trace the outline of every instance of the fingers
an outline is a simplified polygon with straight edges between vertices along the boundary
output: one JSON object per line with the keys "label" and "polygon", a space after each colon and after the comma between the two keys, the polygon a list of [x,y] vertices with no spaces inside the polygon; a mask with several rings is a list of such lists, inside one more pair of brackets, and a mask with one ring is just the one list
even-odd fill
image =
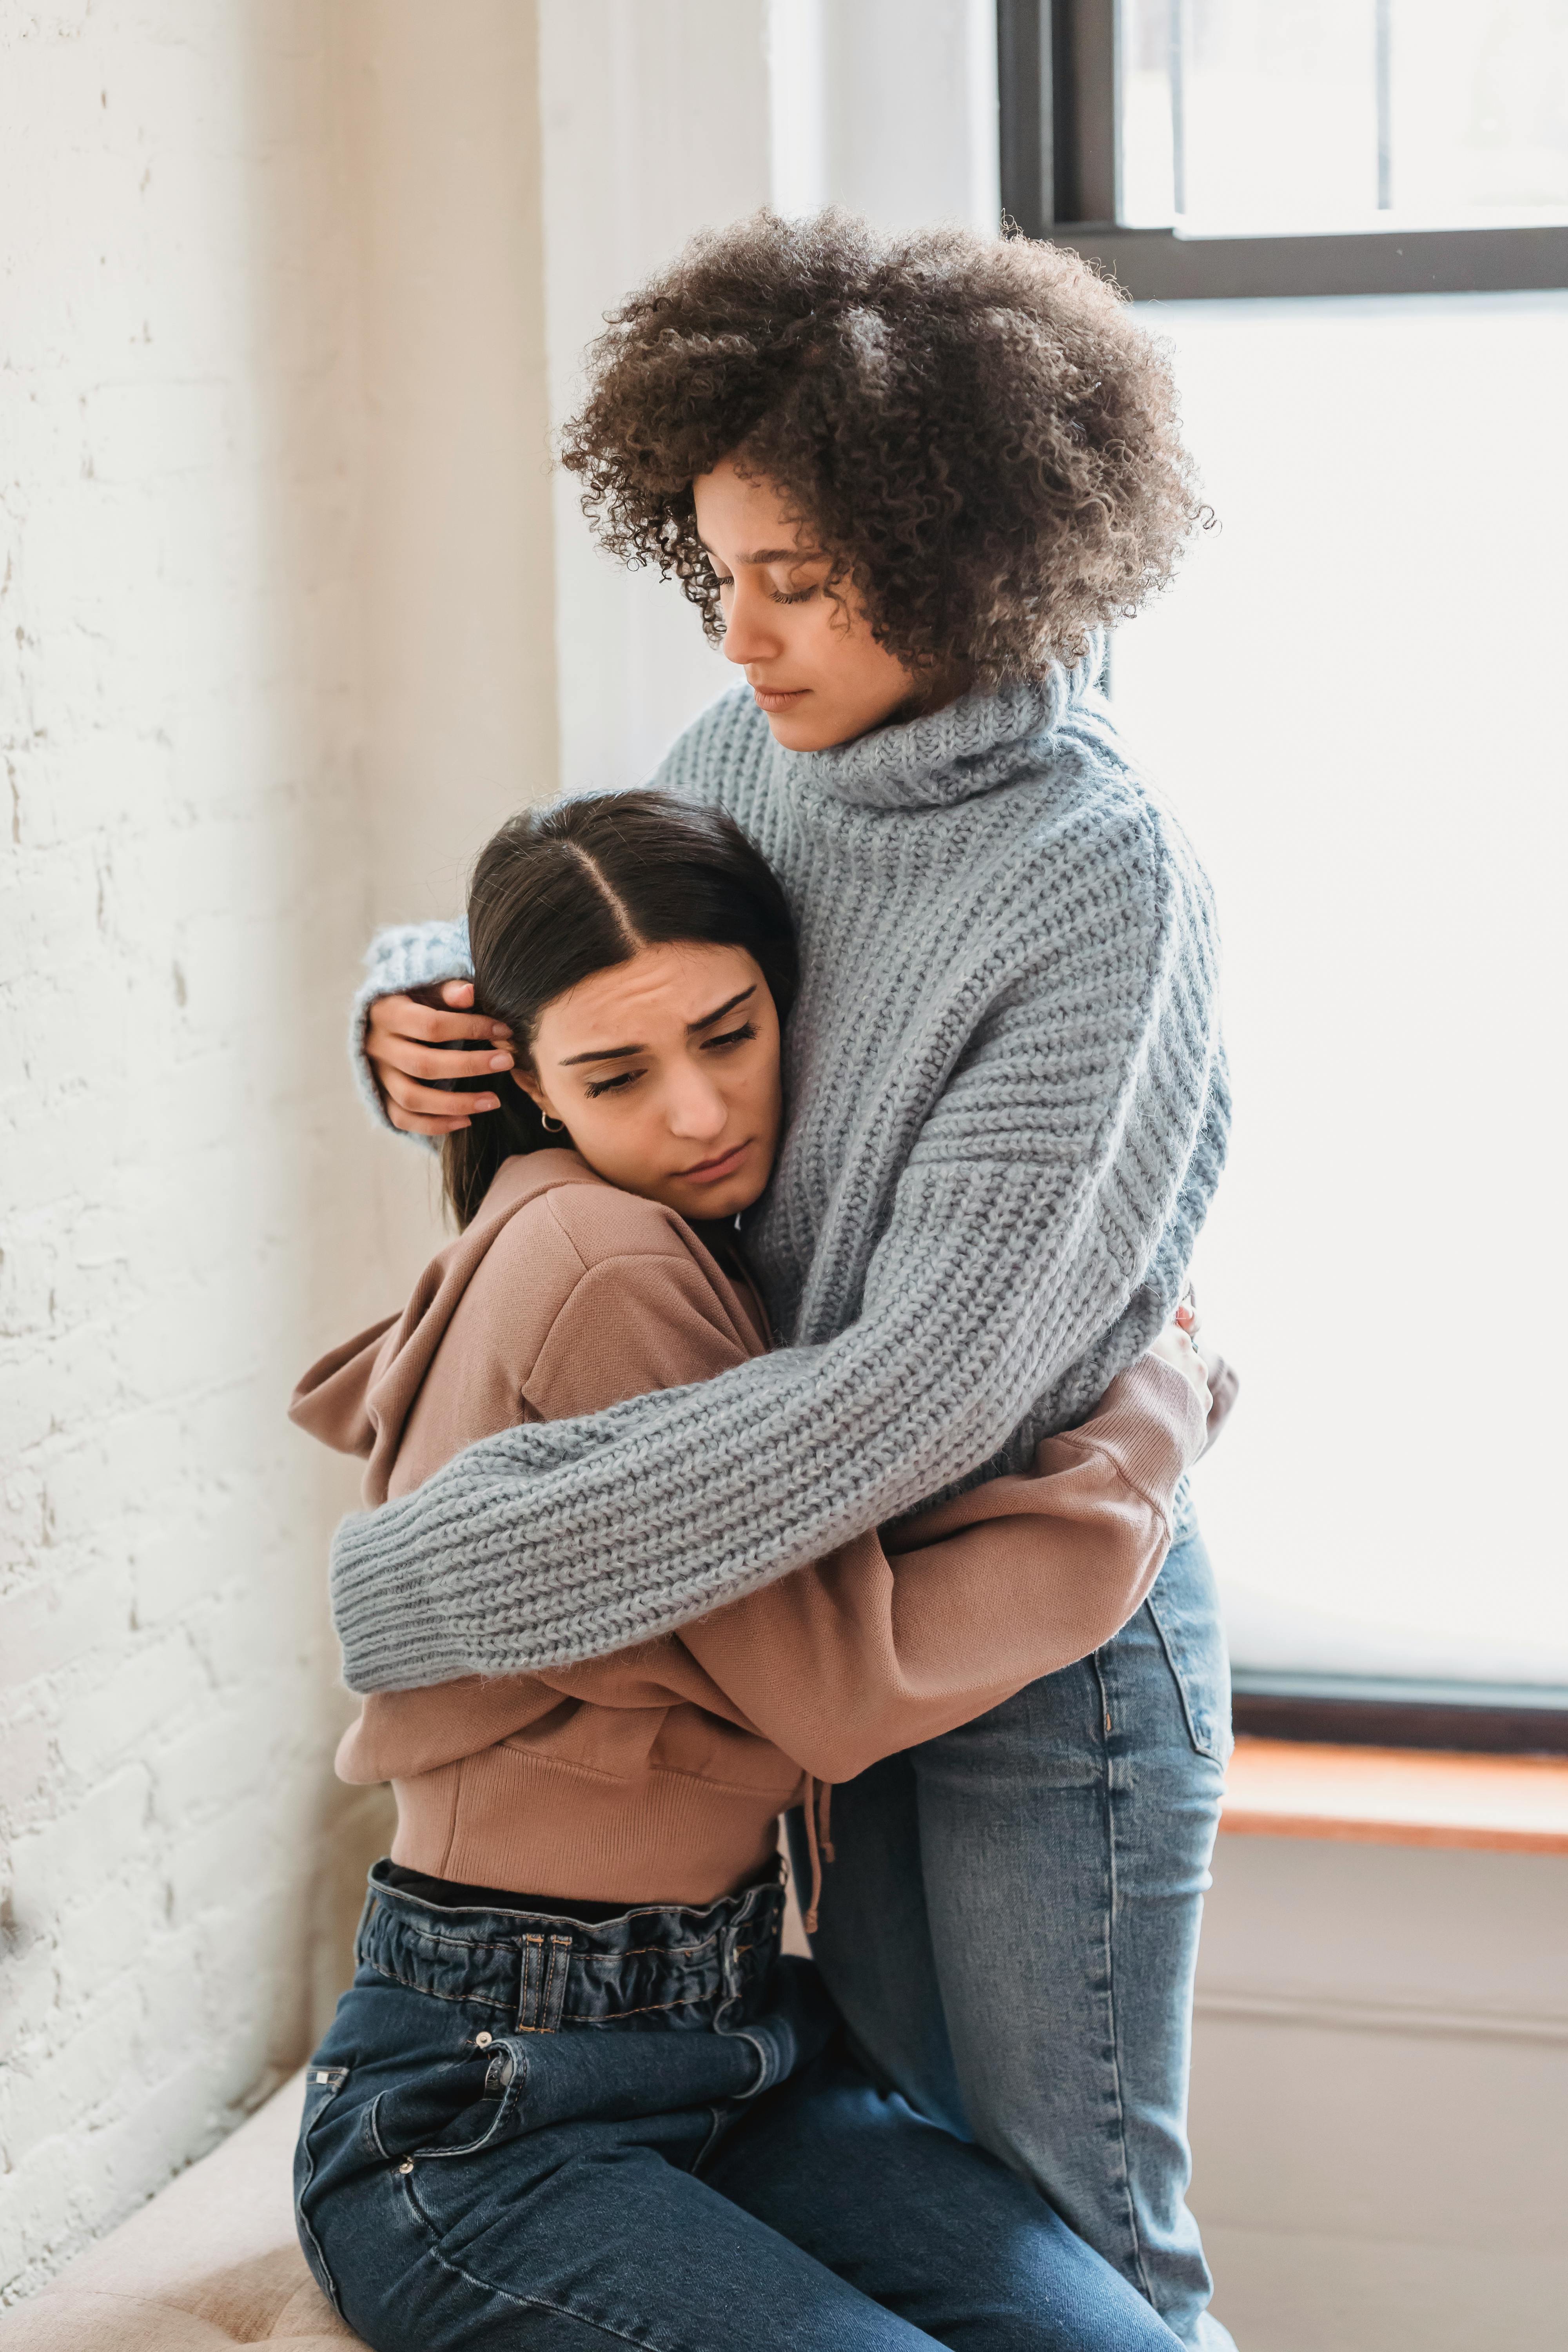
{"label": "fingers", "polygon": [[[474,983],[470,981],[453,980],[441,984],[438,992],[444,1004],[455,1010],[467,1010],[474,1004]],[[489,1030],[499,1039],[510,1039],[512,1034],[509,1024],[499,1021],[489,1021],[484,1014],[477,1014],[473,1017],[482,1024],[488,1024]]]}
{"label": "fingers", "polygon": [[487,1042],[481,1050],[462,1052],[425,1045],[401,1036],[367,1041],[367,1052],[385,1084],[390,1072],[401,1073],[406,1078],[430,1081],[440,1078],[487,1078],[510,1070],[515,1065],[510,1050],[498,1048],[493,1041]]}
{"label": "fingers", "polygon": [[1207,1378],[1207,1368],[1203,1358],[1192,1344],[1190,1339],[1185,1339],[1183,1353],[1183,1367],[1189,1381],[1198,1394],[1200,1404],[1206,1417],[1212,1401]]}
{"label": "fingers", "polygon": [[[442,1132],[468,1125],[473,1115],[500,1109],[500,1096],[488,1093],[455,1095],[447,1089],[421,1085],[394,1066],[381,1066],[376,1072],[387,1102],[389,1117],[398,1110],[407,1115],[407,1118],[394,1118],[394,1124],[406,1127],[408,1118],[437,1122]],[[434,1056],[438,1065],[470,1057]],[[432,1129],[421,1127],[407,1131],[427,1132]]]}
{"label": "fingers", "polygon": [[[475,1116],[500,1108],[500,1096],[489,1093],[455,1095],[449,1088],[421,1082],[433,1079],[499,1078],[515,1066],[508,1025],[463,1008],[472,998],[472,982],[451,981],[438,990],[446,1010],[407,993],[380,997],[370,1006],[364,1048],[391,1123],[401,1131],[437,1138],[467,1129]],[[467,1043],[472,1050],[450,1051],[452,1043]]]}
{"label": "fingers", "polygon": [[462,1131],[472,1123],[467,1119],[438,1119],[417,1117],[388,1104],[387,1116],[390,1123],[401,1132],[439,1139],[447,1135]]}
{"label": "fingers", "polygon": [[[442,1011],[407,995],[381,998],[372,1006],[364,1049],[394,1123],[410,1133],[447,1133],[468,1124],[473,1114],[499,1108],[499,1097],[486,1094],[465,1097],[460,1109],[453,1103],[449,1090],[426,1082],[446,1079],[496,1079],[515,1066],[506,1025],[459,1011]],[[443,992],[471,992],[471,982],[448,982]],[[465,1044],[472,1050],[453,1050]]]}
{"label": "fingers", "polygon": [[389,1122],[401,1132],[436,1137],[461,1131],[472,1124],[468,1107],[470,1098],[435,1094],[428,1090],[415,1088],[409,1090],[427,1103],[433,1100],[441,1106],[437,1111],[406,1105],[387,1098],[384,1106]]}
{"label": "fingers", "polygon": [[[479,1013],[428,1005],[408,993],[378,997],[370,1007],[366,1030],[367,1046],[384,1049],[386,1042],[395,1039],[413,1039],[427,1044],[467,1039],[493,1041],[497,1045],[510,1040],[509,1026]],[[447,982],[441,993],[458,987],[471,992],[471,983]]]}
{"label": "fingers", "polygon": [[1178,1319],[1173,1318],[1162,1330],[1152,1344],[1149,1352],[1169,1363],[1186,1378],[1197,1396],[1205,1417],[1210,1408],[1211,1399],[1204,1363]]}

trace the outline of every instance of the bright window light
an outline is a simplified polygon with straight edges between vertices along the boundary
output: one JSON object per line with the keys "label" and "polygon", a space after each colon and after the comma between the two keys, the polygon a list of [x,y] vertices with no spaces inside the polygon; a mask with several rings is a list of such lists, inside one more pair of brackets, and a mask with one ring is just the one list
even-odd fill
{"label": "bright window light", "polygon": [[1140,315],[1173,343],[1189,433],[1217,518],[1169,593],[1114,641],[1111,692],[1120,724],[1191,833],[1216,886],[1226,953],[1226,1022],[1237,1102],[1233,1155],[1196,1265],[1207,1334],[1238,1363],[1245,1387],[1232,1426],[1194,1482],[1242,1665],[1568,1684],[1568,1595],[1562,1496],[1568,1318],[1563,1175],[1568,865],[1568,656],[1567,292],[1148,305]]}
{"label": "bright window light", "polygon": [[1568,219],[1568,10],[1560,0],[1121,0],[1121,219],[1128,226],[1177,226],[1187,235],[1307,234],[1360,229],[1509,226]]}

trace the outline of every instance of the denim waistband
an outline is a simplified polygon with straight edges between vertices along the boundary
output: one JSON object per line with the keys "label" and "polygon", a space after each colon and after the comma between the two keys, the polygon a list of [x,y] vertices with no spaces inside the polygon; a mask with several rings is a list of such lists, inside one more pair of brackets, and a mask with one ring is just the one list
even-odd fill
{"label": "denim waistband", "polygon": [[733,2027],[763,2004],[780,1947],[785,1895],[777,1876],[705,1906],[639,1906],[602,1923],[584,1923],[552,1913],[441,1906],[385,1884],[373,1868],[355,1950],[361,1967],[409,1990],[473,2009],[493,2032],[549,2033],[578,2028],[708,2030]]}

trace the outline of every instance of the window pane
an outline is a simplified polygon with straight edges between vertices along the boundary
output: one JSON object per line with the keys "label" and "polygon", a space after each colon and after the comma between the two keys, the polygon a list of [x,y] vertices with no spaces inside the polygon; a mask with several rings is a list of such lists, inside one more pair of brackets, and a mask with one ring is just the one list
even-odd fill
{"label": "window pane", "polygon": [[1390,197],[1395,212],[1445,225],[1568,217],[1568,5],[1558,0],[1391,0]]}
{"label": "window pane", "polygon": [[1118,29],[1121,116],[1121,190],[1119,215],[1123,225],[1139,227],[1170,226],[1174,215],[1173,166],[1172,65],[1174,15],[1172,0],[1120,0]]}
{"label": "window pane", "polygon": [[1133,227],[1178,224],[1187,234],[1300,234],[1405,226],[1496,226],[1568,217],[1568,8],[1562,0],[1120,0],[1122,221]]}
{"label": "window pane", "polygon": [[1218,517],[1167,595],[1117,635],[1112,673],[1117,718],[1187,824],[1216,885],[1225,949],[1226,1024],[1237,1098],[1233,1155],[1196,1265],[1207,1333],[1238,1363],[1245,1387],[1233,1423],[1194,1482],[1243,1663],[1568,1682],[1568,1591],[1560,1485],[1568,1356],[1568,1255],[1563,1231],[1568,992],[1568,773],[1562,686],[1568,626],[1568,446],[1559,417],[1568,363],[1568,293],[1169,305],[1145,314],[1173,343],[1190,437]]}

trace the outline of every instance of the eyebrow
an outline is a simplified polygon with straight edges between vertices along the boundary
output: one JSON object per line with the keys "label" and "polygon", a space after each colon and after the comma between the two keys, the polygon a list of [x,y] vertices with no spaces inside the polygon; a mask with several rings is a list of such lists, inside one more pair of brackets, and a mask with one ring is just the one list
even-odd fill
{"label": "eyebrow", "polygon": [[[738,1008],[754,994],[757,983],[754,982],[704,1016],[685,1025],[688,1036],[699,1034]],[[634,1044],[616,1048],[595,1049],[562,1058],[557,1066],[565,1067],[590,1062],[627,1057],[648,1051],[645,1045]]]}
{"label": "eyebrow", "polygon": [[[757,550],[739,556],[734,561],[745,565],[763,566],[778,562],[801,562],[820,560],[822,551],[798,548],[773,548]],[[699,540],[699,543],[705,552],[714,556],[717,552],[707,541]]]}

